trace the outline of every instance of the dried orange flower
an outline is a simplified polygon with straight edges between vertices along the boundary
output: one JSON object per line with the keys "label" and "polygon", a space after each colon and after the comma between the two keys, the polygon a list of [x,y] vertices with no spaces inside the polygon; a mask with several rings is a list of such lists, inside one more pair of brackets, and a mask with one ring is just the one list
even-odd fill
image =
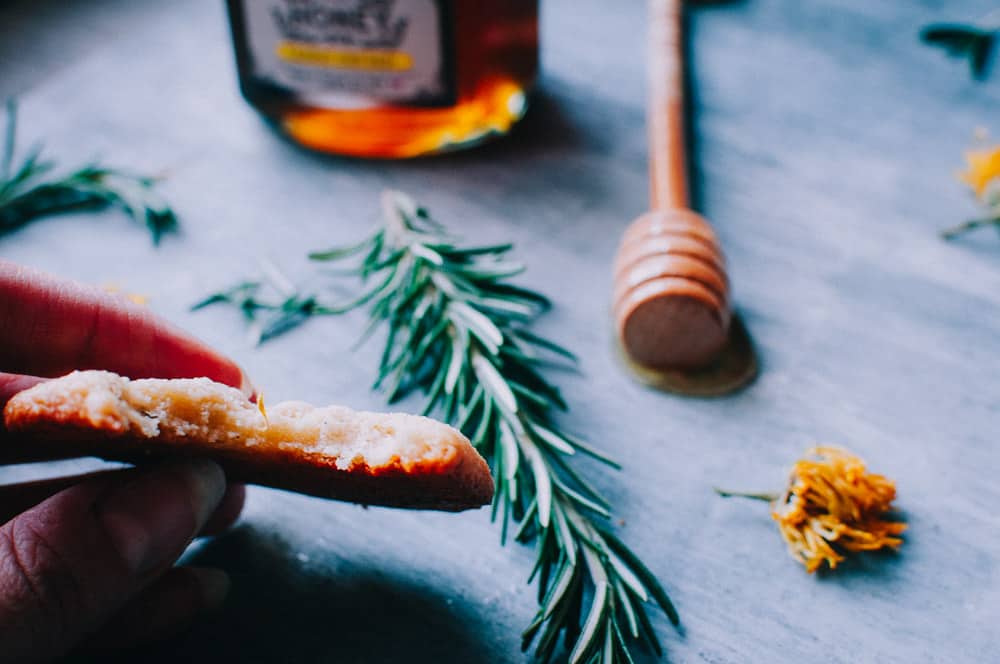
{"label": "dried orange flower", "polygon": [[899,536],[906,528],[906,523],[883,520],[883,516],[892,509],[891,505],[896,493],[894,482],[884,476],[867,472],[863,461],[843,450],[832,447],[816,447],[808,451],[808,457],[798,461],[792,471],[788,488],[772,506],[772,516],[777,522],[792,556],[804,565],[809,573],[815,572],[825,561],[832,570],[844,559],[844,553],[899,547],[903,541]]}
{"label": "dried orange flower", "polygon": [[965,155],[968,166],[968,170],[959,174],[960,179],[971,187],[977,196],[982,199],[987,191],[990,184],[993,180],[1000,178],[1000,145],[992,148],[968,151]]}

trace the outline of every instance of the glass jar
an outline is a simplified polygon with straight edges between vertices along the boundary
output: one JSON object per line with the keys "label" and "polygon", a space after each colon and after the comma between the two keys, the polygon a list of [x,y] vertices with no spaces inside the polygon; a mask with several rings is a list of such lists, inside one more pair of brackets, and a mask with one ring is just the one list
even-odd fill
{"label": "glass jar", "polygon": [[248,102],[295,141],[315,150],[364,157],[402,158],[464,148],[508,131],[526,110],[526,96],[536,78],[538,66],[538,0],[227,0],[242,94]]}

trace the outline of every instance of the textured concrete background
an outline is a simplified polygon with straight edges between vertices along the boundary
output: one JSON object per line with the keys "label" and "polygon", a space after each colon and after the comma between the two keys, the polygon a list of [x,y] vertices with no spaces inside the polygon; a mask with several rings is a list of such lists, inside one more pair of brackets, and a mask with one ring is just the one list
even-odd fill
{"label": "textured concrete background", "polygon": [[[41,222],[0,240],[0,256],[70,277],[150,295],[152,308],[242,361],[272,402],[292,398],[378,409],[382,397],[368,391],[378,344],[349,352],[362,324],[359,316],[313,323],[260,349],[251,348],[233,311],[188,312],[192,301],[249,273],[263,256],[305,281],[305,252],[360,237],[377,216],[377,192],[389,185],[414,193],[453,228],[478,241],[514,240],[530,268],[522,283],[552,293],[558,307],[539,326],[583,355],[583,375],[560,378],[575,415],[566,423],[624,460],[620,475],[582,464],[614,499],[622,535],[660,575],[679,606],[687,632],[680,638],[659,615],[654,621],[673,662],[997,662],[1000,605],[1000,462],[996,379],[1000,346],[1000,241],[989,231],[948,244],[935,231],[976,210],[953,175],[977,125],[999,131],[1000,73],[981,85],[970,82],[963,66],[917,43],[917,29],[931,20],[977,17],[994,3],[751,0],[697,9],[692,17],[701,208],[716,224],[731,263],[737,300],[760,346],[765,370],[759,382],[740,396],[710,402],[675,398],[644,390],[620,370],[611,352],[607,304],[610,263],[621,229],[646,206],[642,47],[644,3],[597,0],[545,0],[543,93],[523,126],[509,139],[470,153],[408,163],[368,163],[306,154],[274,136],[238,97],[222,3],[188,0],[171,2],[18,0],[0,6],[0,94],[21,96],[23,137],[40,137],[67,164],[92,157],[169,175],[164,190],[181,215],[184,233],[153,250],[145,234],[114,213],[70,216]],[[228,568],[236,584],[226,612],[173,642],[125,657],[129,661],[519,662],[518,635],[534,611],[533,589],[524,585],[533,552],[513,545],[503,549],[485,511],[454,516],[365,509],[261,489],[252,491],[245,519],[234,532],[191,550],[190,559]],[[763,505],[714,498],[711,485],[765,489],[782,485],[788,465],[813,441],[847,445],[898,482],[901,506],[912,525],[900,555],[866,556],[833,575],[810,577],[789,559]],[[47,471],[31,467],[0,471],[0,482]]]}

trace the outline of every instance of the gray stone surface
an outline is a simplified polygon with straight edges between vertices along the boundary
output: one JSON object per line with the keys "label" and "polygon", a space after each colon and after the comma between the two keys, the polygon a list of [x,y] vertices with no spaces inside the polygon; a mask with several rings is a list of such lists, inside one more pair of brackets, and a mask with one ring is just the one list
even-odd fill
{"label": "gray stone surface", "polygon": [[[975,212],[953,175],[976,126],[996,126],[1000,77],[974,85],[962,65],[918,44],[915,32],[929,20],[980,16],[994,3],[757,0],[698,8],[692,19],[701,210],[715,222],[730,260],[737,300],[761,348],[764,370],[759,382],[738,397],[703,402],[648,392],[622,372],[612,355],[608,320],[609,266],[620,232],[646,205],[642,46],[644,4],[593,0],[545,1],[542,97],[515,136],[478,151],[407,163],[370,163],[306,154],[274,136],[237,95],[222,2],[16,1],[0,6],[0,95],[17,94],[22,100],[24,136],[43,137],[65,163],[92,157],[170,174],[164,189],[182,216],[184,232],[157,249],[117,214],[76,215],[41,222],[0,240],[0,256],[70,277],[148,294],[155,310],[239,359],[274,402],[293,398],[379,408],[380,396],[367,391],[377,347],[350,352],[361,317],[316,322],[260,349],[250,348],[233,311],[188,312],[197,297],[254,270],[255,260],[267,256],[304,280],[306,251],[359,237],[375,219],[378,191],[389,185],[413,192],[452,227],[479,241],[514,240],[530,268],[522,283],[550,292],[558,306],[539,326],[583,355],[583,375],[561,379],[575,415],[567,423],[624,460],[620,475],[585,464],[617,505],[622,534],[664,580],[683,614],[684,636],[655,620],[672,662],[989,662],[1000,658],[1000,551],[997,356],[1000,346],[1000,244],[992,232],[945,244],[935,231]],[[177,640],[126,657],[129,661],[519,662],[518,634],[534,610],[533,591],[523,584],[533,555],[517,545],[503,549],[485,511],[452,516],[360,508],[261,489],[252,491],[243,524],[226,536],[195,546],[188,559],[229,569],[235,580],[232,600],[222,614]],[[810,577],[788,558],[763,505],[715,499],[710,487],[780,487],[789,463],[813,440],[847,445],[896,480],[911,529],[900,555],[864,557],[834,575]],[[47,471],[31,467],[0,470],[0,482]]]}

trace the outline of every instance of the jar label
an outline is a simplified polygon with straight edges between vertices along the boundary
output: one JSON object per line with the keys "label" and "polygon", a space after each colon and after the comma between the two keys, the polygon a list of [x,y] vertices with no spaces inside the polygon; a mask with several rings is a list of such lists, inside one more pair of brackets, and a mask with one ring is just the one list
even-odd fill
{"label": "jar label", "polygon": [[275,86],[288,89],[311,102],[334,108],[358,108],[384,103],[411,106],[450,106],[456,102],[449,16],[449,0],[243,0],[246,33],[254,77]]}

